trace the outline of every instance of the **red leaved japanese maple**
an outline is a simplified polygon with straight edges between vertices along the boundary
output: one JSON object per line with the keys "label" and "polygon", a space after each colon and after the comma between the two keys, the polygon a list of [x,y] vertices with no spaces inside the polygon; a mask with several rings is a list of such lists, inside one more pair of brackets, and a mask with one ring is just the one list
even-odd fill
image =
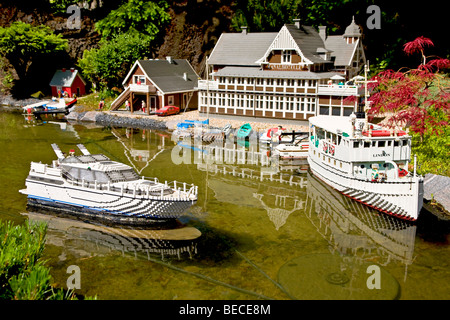
{"label": "red leaved japanese maple", "polygon": [[424,51],[425,47],[433,46],[433,42],[429,38],[420,37],[404,45],[405,54],[421,53],[423,62],[416,68],[405,71],[397,71],[389,70],[381,72],[373,78],[378,81],[373,85],[375,92],[371,98],[371,107],[368,113],[372,116],[377,115],[387,116],[387,125],[391,127],[405,127],[420,135],[422,141],[425,134],[431,133],[438,134],[443,126],[449,126],[450,108],[449,78],[439,72],[450,67],[450,60],[438,58],[426,62]]}

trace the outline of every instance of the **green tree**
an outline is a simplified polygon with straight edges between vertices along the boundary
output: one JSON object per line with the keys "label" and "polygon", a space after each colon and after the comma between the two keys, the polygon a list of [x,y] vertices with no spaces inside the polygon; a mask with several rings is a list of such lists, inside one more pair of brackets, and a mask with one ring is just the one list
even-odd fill
{"label": "green tree", "polygon": [[150,37],[143,37],[136,33],[115,35],[109,40],[102,39],[100,42],[100,47],[84,51],[83,58],[79,60],[78,65],[82,70],[84,76],[92,82],[94,86],[100,89],[105,89],[115,87],[121,87],[121,82],[126,75],[133,63],[138,59],[144,58],[148,53],[151,42]]}
{"label": "green tree", "polygon": [[159,1],[155,2],[138,0],[129,0],[115,10],[112,10],[105,18],[96,23],[96,29],[106,38],[110,38],[113,34],[132,32],[138,32],[151,37],[152,41],[170,19],[170,15],[165,11],[168,9],[168,5],[166,1]]}
{"label": "green tree", "polygon": [[45,26],[32,26],[23,22],[19,21],[11,24],[11,26],[6,28],[0,27],[0,54],[7,58],[16,71],[19,79],[24,79],[27,75],[28,70],[34,59],[39,56],[65,50],[68,48],[67,40],[61,37],[63,36],[54,34],[50,28]]}
{"label": "green tree", "polygon": [[[293,19],[300,18],[304,24],[313,26],[328,25],[330,21],[332,22],[336,16],[339,16],[338,12],[343,11],[352,3],[358,0],[266,0],[262,1],[254,0],[238,0],[236,6],[235,14],[232,19],[231,24],[235,30],[239,30],[241,26],[248,26],[253,32],[264,31],[278,31],[285,23],[292,23]],[[338,29],[331,23],[331,31]],[[342,16],[348,20],[349,17]]]}

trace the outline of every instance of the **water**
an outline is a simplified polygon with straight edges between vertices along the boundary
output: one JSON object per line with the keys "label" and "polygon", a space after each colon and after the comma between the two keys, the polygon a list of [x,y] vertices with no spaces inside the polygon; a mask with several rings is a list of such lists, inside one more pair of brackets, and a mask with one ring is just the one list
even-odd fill
{"label": "water", "polygon": [[[301,174],[288,170],[270,175],[272,166],[206,163],[174,164],[172,154],[175,144],[170,138],[170,133],[150,130],[95,127],[57,122],[35,124],[27,122],[22,115],[0,113],[0,143],[3,165],[0,175],[1,182],[0,219],[23,223],[26,219],[46,221],[49,227],[44,258],[51,269],[53,285],[66,288],[68,276],[67,268],[72,265],[79,266],[81,275],[81,288],[76,292],[101,299],[238,299],[450,299],[449,239],[448,228],[438,224],[429,213],[423,211],[417,224],[409,224],[380,214],[342,196],[306,173]],[[57,143],[64,152],[82,143],[93,153],[103,153],[112,159],[132,165],[139,174],[169,181],[185,181],[199,186],[199,201],[170,230],[145,230],[109,227],[56,217],[49,212],[35,212],[26,210],[26,197],[18,192],[24,185],[31,161],[50,163],[55,157],[50,143]],[[379,281],[380,289],[368,289]],[[267,173],[261,179],[261,170]]]}

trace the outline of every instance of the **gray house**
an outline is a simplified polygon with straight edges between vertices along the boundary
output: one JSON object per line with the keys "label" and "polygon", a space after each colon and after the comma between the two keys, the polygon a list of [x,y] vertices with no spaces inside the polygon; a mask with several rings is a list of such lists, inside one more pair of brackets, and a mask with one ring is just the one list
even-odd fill
{"label": "gray house", "polygon": [[174,59],[168,56],[165,60],[137,60],[132,67],[123,81],[124,90],[111,105],[111,110],[116,110],[124,106],[127,99],[130,104],[130,112],[141,110],[143,100],[148,107],[143,111],[148,114],[166,105],[177,106],[182,110],[186,108],[192,109],[196,109],[198,100],[197,96],[198,76],[188,61],[184,59]]}

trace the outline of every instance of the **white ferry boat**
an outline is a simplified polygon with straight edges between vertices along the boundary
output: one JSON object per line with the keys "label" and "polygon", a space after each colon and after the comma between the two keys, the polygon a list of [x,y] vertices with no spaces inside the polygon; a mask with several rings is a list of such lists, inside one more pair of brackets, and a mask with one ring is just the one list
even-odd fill
{"label": "white ferry boat", "polygon": [[[416,221],[423,205],[423,177],[416,174],[416,157],[414,157],[413,173],[408,170],[411,158],[411,136],[401,130],[384,128],[378,125],[369,123],[364,111],[359,119],[354,113],[348,117],[326,116],[318,116],[309,118],[310,131],[308,157],[308,163],[313,174],[343,194],[351,198],[387,214],[407,220]],[[365,80],[361,82],[365,84],[365,112],[369,107],[367,81],[368,66],[365,66]]]}
{"label": "white ferry boat", "polygon": [[367,119],[357,119],[353,113],[350,117],[318,116],[309,119],[310,129],[308,163],[313,174],[331,186],[345,195],[380,211],[403,219],[416,221],[423,204],[423,177],[416,174],[416,164],[414,160],[414,172],[407,171],[411,156],[411,136],[402,131],[387,130],[377,125],[366,123]]}
{"label": "white ferry boat", "polygon": [[92,154],[81,144],[77,145],[83,154],[76,156],[73,149],[67,158],[56,144],[51,144],[58,158],[50,165],[32,161],[30,171],[26,181],[26,188],[19,191],[28,196],[28,204],[32,206],[50,208],[59,212],[86,218],[90,218],[104,222],[131,224],[135,225],[158,221],[166,221],[178,218],[192,205],[197,201],[198,187],[175,181],[168,183],[160,183],[157,178],[140,177],[130,166],[111,160],[103,154]]}

